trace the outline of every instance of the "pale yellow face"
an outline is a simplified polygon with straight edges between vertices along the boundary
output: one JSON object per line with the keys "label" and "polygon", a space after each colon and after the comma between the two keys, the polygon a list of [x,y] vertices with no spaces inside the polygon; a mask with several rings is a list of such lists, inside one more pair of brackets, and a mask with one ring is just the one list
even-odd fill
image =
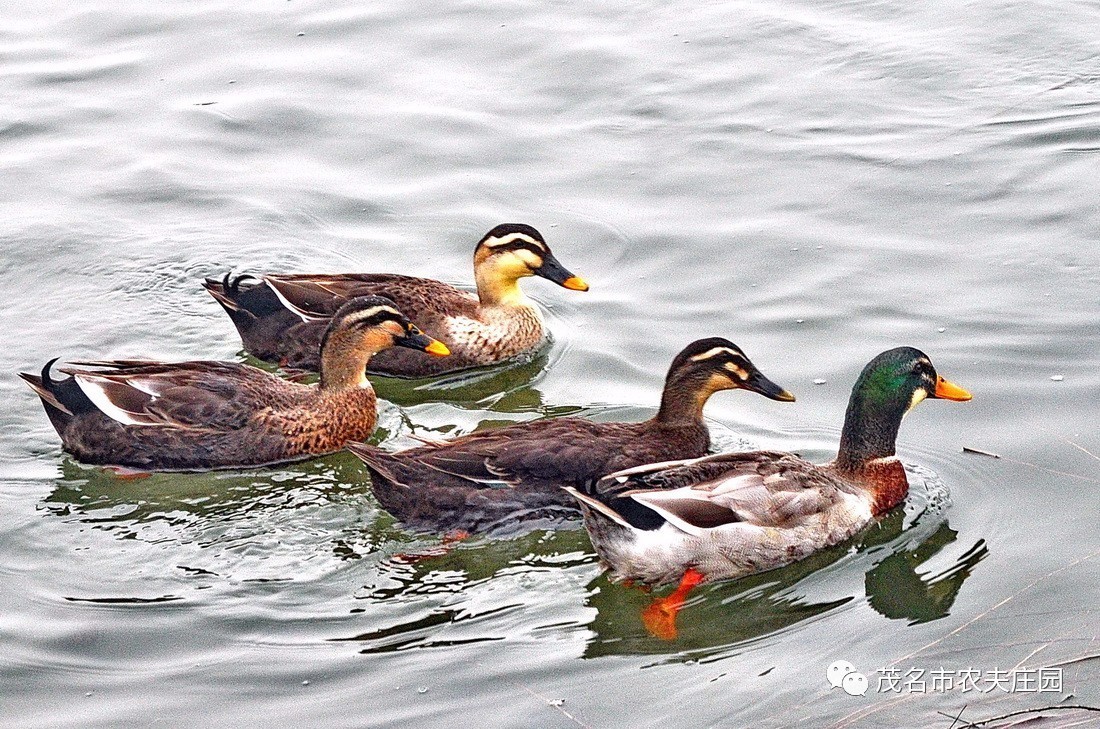
{"label": "pale yellow face", "polygon": [[534,276],[534,270],[542,266],[542,258],[527,250],[520,249],[503,251],[489,255],[479,268],[496,279],[514,281],[520,278]]}
{"label": "pale yellow face", "polygon": [[542,251],[546,250],[545,244],[527,235],[520,233],[512,233],[504,236],[489,238],[482,242],[475,255],[475,271],[484,276],[513,281],[523,277],[532,276],[534,270],[542,266],[543,262],[542,256],[529,249],[512,247],[518,243]]}

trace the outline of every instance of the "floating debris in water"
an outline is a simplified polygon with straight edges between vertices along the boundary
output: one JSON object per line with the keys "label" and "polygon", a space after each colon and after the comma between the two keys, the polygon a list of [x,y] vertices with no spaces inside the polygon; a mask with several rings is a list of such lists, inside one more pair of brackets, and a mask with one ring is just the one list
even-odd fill
{"label": "floating debris in water", "polygon": [[818,378],[811,381],[815,385],[821,385],[826,384],[827,381],[824,379]]}
{"label": "floating debris in water", "polygon": [[999,459],[1002,457],[998,454],[974,448],[963,446],[961,450],[965,453],[970,453]]}
{"label": "floating debris in water", "polygon": [[1050,377],[1050,379],[1055,382],[1060,382],[1064,380],[1064,376],[1062,375],[1054,375]]}

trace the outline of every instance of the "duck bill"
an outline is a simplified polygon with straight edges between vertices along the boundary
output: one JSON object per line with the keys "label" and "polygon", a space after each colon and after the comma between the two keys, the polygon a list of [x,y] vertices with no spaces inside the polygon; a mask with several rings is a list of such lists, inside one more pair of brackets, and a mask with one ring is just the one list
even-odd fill
{"label": "duck bill", "polygon": [[434,356],[446,356],[450,354],[449,348],[442,342],[426,335],[418,329],[413,328],[403,337],[395,340],[395,345],[412,349],[423,351]]}
{"label": "duck bill", "polygon": [[750,375],[748,379],[741,384],[741,388],[751,391],[777,401],[788,402],[794,402],[796,398],[791,393],[770,380],[758,371],[754,371]]}
{"label": "duck bill", "polygon": [[966,390],[942,377],[938,377],[933,398],[955,401],[968,401],[972,399],[972,395]]}
{"label": "duck bill", "polygon": [[534,270],[534,274],[547,279],[565,288],[578,291],[586,291],[590,288],[583,279],[573,274],[560,263],[548,250],[543,257],[543,262],[541,266]]}

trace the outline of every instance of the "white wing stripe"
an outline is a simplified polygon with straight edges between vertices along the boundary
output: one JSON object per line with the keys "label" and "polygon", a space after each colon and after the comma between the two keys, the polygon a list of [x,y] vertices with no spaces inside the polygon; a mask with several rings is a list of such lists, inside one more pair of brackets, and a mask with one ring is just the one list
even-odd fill
{"label": "white wing stripe", "polygon": [[148,425],[147,422],[136,419],[133,414],[119,407],[112,402],[102,386],[103,381],[83,374],[76,374],[75,378],[82,391],[103,414],[120,423],[127,425]]}

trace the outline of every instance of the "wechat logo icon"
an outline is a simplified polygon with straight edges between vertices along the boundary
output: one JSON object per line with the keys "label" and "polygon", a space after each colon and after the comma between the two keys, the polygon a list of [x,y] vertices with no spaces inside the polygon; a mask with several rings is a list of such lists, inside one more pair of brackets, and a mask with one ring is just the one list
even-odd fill
{"label": "wechat logo icon", "polygon": [[868,686],[868,680],[864,674],[857,672],[853,664],[842,659],[834,662],[827,668],[826,675],[831,688],[840,688],[851,696],[865,696]]}

